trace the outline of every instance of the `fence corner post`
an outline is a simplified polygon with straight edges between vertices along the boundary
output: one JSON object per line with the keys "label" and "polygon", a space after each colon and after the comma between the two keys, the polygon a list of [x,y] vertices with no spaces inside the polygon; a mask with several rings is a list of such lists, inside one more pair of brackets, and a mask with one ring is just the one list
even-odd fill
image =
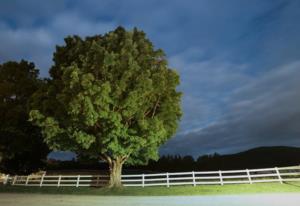
{"label": "fence corner post", "polygon": [[282,184],[283,184],[282,178],[278,169],[278,167],[275,167],[275,170],[277,174],[279,182]]}
{"label": "fence corner post", "polygon": [[250,184],[252,184],[252,181],[249,169],[246,169],[246,171],[248,178]]}
{"label": "fence corner post", "polygon": [[41,176],[40,187],[42,187],[43,182],[45,174],[44,174]]}
{"label": "fence corner post", "polygon": [[221,170],[219,170],[220,184],[223,185],[224,184],[223,181],[222,174]]}
{"label": "fence corner post", "polygon": [[61,179],[61,175],[59,175],[57,187],[60,187]]}

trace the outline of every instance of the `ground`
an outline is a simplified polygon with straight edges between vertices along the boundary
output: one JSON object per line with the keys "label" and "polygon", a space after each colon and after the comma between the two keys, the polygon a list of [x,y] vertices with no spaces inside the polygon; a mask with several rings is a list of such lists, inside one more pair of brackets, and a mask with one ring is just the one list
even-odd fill
{"label": "ground", "polygon": [[276,194],[264,194],[256,195],[258,194],[246,195],[233,195],[189,196],[157,196],[159,197],[152,196],[146,197],[118,196],[120,197],[112,196],[93,196],[83,195],[79,196],[71,195],[48,195],[34,194],[30,195],[24,194],[0,194],[0,206],[19,206],[23,205],[38,206],[93,206],[97,205],[106,206],[115,206],[119,205],[126,206],[161,206],[159,205],[168,206],[259,206],[298,206],[300,201],[300,195],[296,193]]}
{"label": "ground", "polygon": [[4,186],[0,186],[0,206],[21,206],[25,205],[36,206],[93,206],[97,205],[106,206],[115,206],[115,205],[130,206],[221,206],[298,206],[300,201],[300,182],[293,182],[284,184],[276,183],[245,184],[235,185],[226,185],[222,186],[218,185],[212,186],[213,185],[197,186],[176,186],[168,188],[164,187],[151,187],[143,188],[139,187],[125,188],[114,190],[102,188],[80,187],[81,188],[71,187],[65,187],[61,188],[51,187],[46,187]]}

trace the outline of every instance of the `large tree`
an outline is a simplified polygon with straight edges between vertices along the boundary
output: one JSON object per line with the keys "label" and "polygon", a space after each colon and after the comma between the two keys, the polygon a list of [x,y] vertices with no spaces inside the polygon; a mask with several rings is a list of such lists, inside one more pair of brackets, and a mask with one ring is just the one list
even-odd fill
{"label": "large tree", "polygon": [[169,68],[164,51],[155,48],[143,31],[135,29],[128,31],[121,27],[116,29],[104,35],[97,35],[83,39],[77,36],[67,37],[63,46],[57,46],[54,56],[55,63],[49,72],[52,78],[47,100],[51,105],[52,109],[31,111],[31,120],[42,128],[46,141],[52,149],[69,150],[99,158],[109,163],[110,173],[110,187],[121,187],[121,176],[122,166],[125,161],[129,164],[146,164],[149,159],[158,159],[158,147],[174,134],[177,128],[181,113],[180,100],[182,94],[175,89],[179,84],[179,75],[173,70]]}
{"label": "large tree", "polygon": [[30,108],[31,97],[43,83],[43,81],[38,79],[38,71],[33,64],[22,60],[19,62],[7,62],[0,65],[0,167],[4,172],[15,173],[29,173],[42,167],[47,155],[49,151],[47,146],[43,141],[42,135],[39,127],[33,125],[28,121]]}

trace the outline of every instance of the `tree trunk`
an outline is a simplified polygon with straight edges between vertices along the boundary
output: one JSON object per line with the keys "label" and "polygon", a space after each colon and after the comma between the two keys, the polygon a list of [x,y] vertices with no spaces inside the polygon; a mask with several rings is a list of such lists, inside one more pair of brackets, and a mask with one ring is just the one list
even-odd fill
{"label": "tree trunk", "polygon": [[110,177],[109,183],[108,187],[111,188],[117,188],[122,187],[121,179],[122,167],[124,162],[123,162],[121,158],[115,158],[117,159],[112,159],[112,160],[107,163],[109,163]]}

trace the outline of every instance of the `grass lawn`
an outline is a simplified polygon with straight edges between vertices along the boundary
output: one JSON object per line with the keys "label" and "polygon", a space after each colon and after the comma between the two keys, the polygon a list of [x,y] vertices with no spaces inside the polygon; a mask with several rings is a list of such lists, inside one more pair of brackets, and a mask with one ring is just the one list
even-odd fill
{"label": "grass lawn", "polygon": [[159,196],[182,195],[208,195],[235,194],[272,193],[295,192],[300,192],[300,182],[290,182],[282,184],[278,183],[258,183],[250,185],[251,184],[222,185],[224,186],[216,185],[205,185],[193,187],[194,186],[174,186],[169,188],[163,187],[147,187],[143,188],[139,187],[126,187],[119,189],[98,188],[86,187],[62,187],[58,188],[54,187],[45,187],[15,186],[0,186],[0,193],[26,193],[49,194],[63,194],[86,195],[102,195],[111,196],[115,195],[126,196]]}

